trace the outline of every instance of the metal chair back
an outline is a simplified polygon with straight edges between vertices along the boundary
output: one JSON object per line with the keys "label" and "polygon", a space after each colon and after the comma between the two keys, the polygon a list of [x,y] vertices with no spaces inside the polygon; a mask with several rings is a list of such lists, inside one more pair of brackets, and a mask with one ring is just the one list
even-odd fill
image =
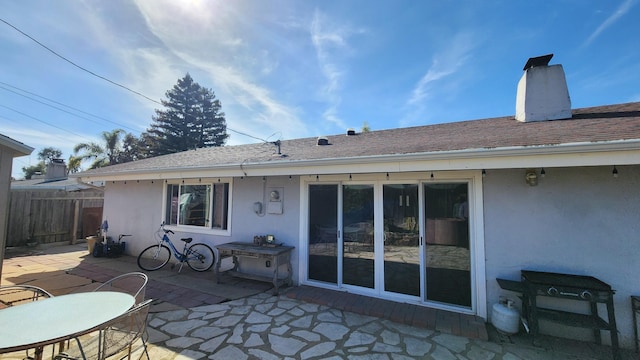
{"label": "metal chair back", "polygon": [[53,297],[53,295],[41,288],[29,285],[8,285],[0,287],[0,309],[48,298]]}
{"label": "metal chair back", "polygon": [[123,274],[113,278],[102,284],[92,291],[112,291],[123,292],[134,296],[135,300],[135,304],[140,304],[145,298],[145,292],[148,281],[148,276],[141,272],[132,272]]}
{"label": "metal chair back", "polygon": [[126,350],[126,356],[129,360],[136,349],[133,348],[137,341],[141,340],[142,351],[148,360],[150,359],[147,349],[147,326],[149,307],[153,300],[149,299],[133,306],[130,310],[96,329],[98,332],[98,336],[86,335],[75,339],[78,347],[71,347],[65,352],[57,354],[54,358],[56,360],[87,360],[92,359],[100,360],[109,358],[115,355],[120,359],[125,357],[124,353]]}

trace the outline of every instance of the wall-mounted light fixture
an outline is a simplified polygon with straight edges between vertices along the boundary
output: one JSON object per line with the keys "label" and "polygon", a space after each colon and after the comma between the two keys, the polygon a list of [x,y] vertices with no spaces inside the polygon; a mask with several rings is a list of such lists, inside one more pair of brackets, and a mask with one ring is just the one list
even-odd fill
{"label": "wall-mounted light fixture", "polygon": [[483,168],[481,173],[482,177],[486,177],[486,170],[484,169]]}
{"label": "wall-mounted light fixture", "polygon": [[618,177],[618,171],[615,165],[614,166],[612,172],[613,177],[616,178]]}
{"label": "wall-mounted light fixture", "polygon": [[532,186],[536,186],[538,183],[538,177],[536,171],[532,169],[527,169],[525,175],[525,181],[528,185]]}
{"label": "wall-mounted light fixture", "polygon": [[544,168],[541,168],[540,175],[541,178],[544,178],[546,176],[546,172]]}

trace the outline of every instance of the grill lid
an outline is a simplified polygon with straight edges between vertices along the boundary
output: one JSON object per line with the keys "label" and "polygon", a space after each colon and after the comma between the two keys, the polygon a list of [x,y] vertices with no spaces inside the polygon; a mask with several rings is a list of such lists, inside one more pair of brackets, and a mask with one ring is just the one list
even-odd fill
{"label": "grill lid", "polygon": [[521,273],[523,280],[530,283],[538,285],[550,286],[551,285],[603,291],[611,291],[611,286],[598,279],[591,276],[544,272],[526,270],[522,270]]}

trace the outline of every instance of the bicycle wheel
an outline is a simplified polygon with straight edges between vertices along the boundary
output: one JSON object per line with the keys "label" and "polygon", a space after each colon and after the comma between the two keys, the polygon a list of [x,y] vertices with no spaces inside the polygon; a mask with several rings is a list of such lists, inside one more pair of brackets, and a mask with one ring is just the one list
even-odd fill
{"label": "bicycle wheel", "polygon": [[143,270],[152,271],[157,270],[161,268],[169,262],[171,255],[171,253],[168,247],[164,245],[152,245],[144,250],[140,253],[137,259],[138,266]]}
{"label": "bicycle wheel", "polygon": [[195,244],[188,248],[186,261],[189,267],[194,270],[201,272],[209,270],[213,265],[215,261],[215,256],[213,251],[208,245],[204,244]]}

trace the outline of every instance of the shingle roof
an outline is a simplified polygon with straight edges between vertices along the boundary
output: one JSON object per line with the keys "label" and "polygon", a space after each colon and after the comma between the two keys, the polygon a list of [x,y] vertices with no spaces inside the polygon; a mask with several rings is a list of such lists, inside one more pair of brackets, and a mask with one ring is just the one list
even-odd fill
{"label": "shingle roof", "polygon": [[317,138],[305,138],[281,141],[282,156],[276,156],[277,147],[270,143],[204,148],[90,170],[80,174],[89,176],[135,172],[153,172],[174,169],[194,169],[230,165],[256,163],[282,166],[292,162],[310,162],[331,159],[354,159],[375,156],[414,154],[421,154],[478,149],[490,150],[504,148],[535,147],[577,143],[598,143],[625,140],[640,140],[640,102],[574,109],[572,119],[523,123],[515,120],[513,116],[368,132],[350,136],[344,134],[328,136],[329,145],[321,146],[316,145]]}
{"label": "shingle roof", "polygon": [[38,179],[22,180],[11,181],[11,190],[63,190],[69,192],[90,189],[94,189],[97,187],[91,187],[85,184],[79,183],[77,179],[63,179],[51,181],[46,181],[43,177]]}
{"label": "shingle roof", "polygon": [[21,156],[28,155],[34,150],[33,148],[16,140],[2,134],[0,134],[0,145],[12,150],[13,152],[13,157],[17,157]]}

